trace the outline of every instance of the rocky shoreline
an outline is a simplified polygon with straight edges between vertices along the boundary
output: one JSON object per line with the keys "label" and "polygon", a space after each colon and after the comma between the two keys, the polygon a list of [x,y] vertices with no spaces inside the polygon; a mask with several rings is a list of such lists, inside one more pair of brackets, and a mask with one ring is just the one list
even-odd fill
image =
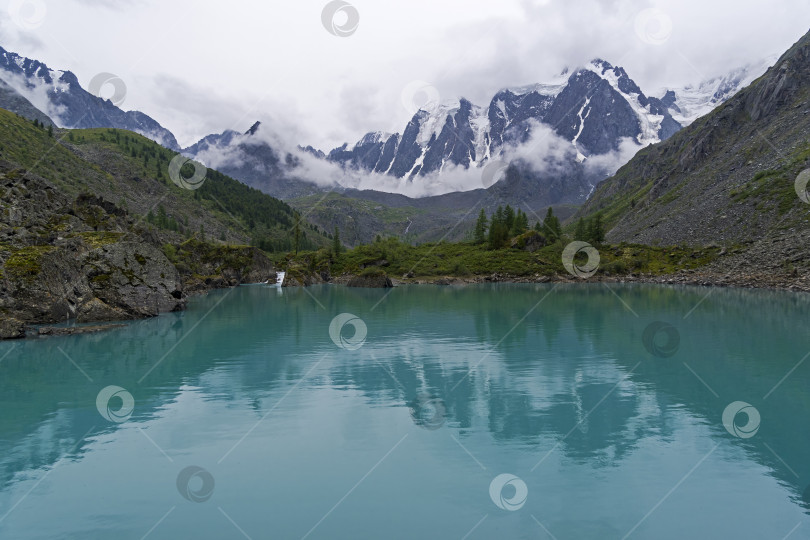
{"label": "rocky shoreline", "polygon": [[777,275],[750,273],[733,275],[720,273],[688,271],[681,273],[658,275],[633,274],[627,275],[595,275],[587,279],[579,279],[569,275],[533,276],[514,276],[506,274],[495,274],[484,276],[445,276],[392,279],[394,286],[427,284],[447,286],[454,285],[467,285],[487,283],[640,283],[668,285],[682,285],[708,287],[731,287],[790,291],[795,292],[810,292],[810,276]]}
{"label": "rocky shoreline", "polygon": [[715,264],[696,269],[664,274],[634,273],[619,275],[598,273],[586,279],[577,278],[571,275],[559,273],[550,275],[514,275],[506,273],[495,273],[484,275],[455,276],[451,275],[427,276],[406,275],[396,278],[383,275],[371,277],[346,273],[336,276],[314,274],[303,279],[285,281],[284,287],[295,287],[325,284],[342,285],[352,287],[377,288],[406,285],[438,285],[443,286],[494,283],[589,283],[597,282],[614,283],[642,283],[668,285],[683,285],[705,287],[731,287],[790,291],[795,292],[810,292],[810,275],[793,270],[787,272],[773,267],[768,271],[751,271],[741,270],[725,271],[721,265]]}
{"label": "rocky shoreline", "polygon": [[[89,320],[85,318],[80,320],[73,318],[64,322],[80,324],[77,326],[54,326],[55,320],[20,320],[16,318],[0,318],[0,341],[4,340],[47,337],[56,337],[95,333],[125,327],[124,321],[142,320],[154,317],[172,311],[181,311],[185,309],[189,298],[196,296],[203,296],[214,290],[230,288],[242,285],[248,285],[265,282],[266,280],[243,282],[230,278],[219,276],[212,276],[204,279],[196,277],[189,287],[182,290],[182,296],[175,309],[167,310],[158,310],[152,313],[140,313],[126,312],[124,316],[107,319],[100,318]],[[275,273],[268,273],[268,280],[275,280]]]}
{"label": "rocky shoreline", "polygon": [[43,326],[35,329],[31,328],[26,334],[32,336],[62,336],[83,334],[96,333],[113,329],[125,327],[125,324],[115,323],[102,324],[71,327],[63,327]]}

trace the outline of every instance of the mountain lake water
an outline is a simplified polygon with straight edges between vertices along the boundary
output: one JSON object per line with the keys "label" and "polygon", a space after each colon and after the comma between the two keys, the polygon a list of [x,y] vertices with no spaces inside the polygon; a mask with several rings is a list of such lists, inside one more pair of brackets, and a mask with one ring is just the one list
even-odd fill
{"label": "mountain lake water", "polygon": [[495,284],[458,287],[404,286],[391,290],[319,286],[301,290],[249,285],[192,299],[186,312],[167,314],[101,333],[0,343],[0,539],[179,538],[367,539],[810,538],[810,371],[809,296],[783,292],[591,283],[578,285]]}

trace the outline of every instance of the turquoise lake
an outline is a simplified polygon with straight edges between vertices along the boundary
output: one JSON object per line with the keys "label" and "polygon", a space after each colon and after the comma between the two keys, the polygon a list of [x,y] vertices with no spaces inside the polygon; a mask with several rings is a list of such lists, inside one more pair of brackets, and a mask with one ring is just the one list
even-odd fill
{"label": "turquoise lake", "polygon": [[780,292],[593,283],[572,285],[402,286],[391,291],[328,286],[281,290],[264,286],[239,287],[192,300],[187,311],[136,322],[104,333],[0,343],[0,539],[177,538],[369,539],[810,538],[810,296]]}

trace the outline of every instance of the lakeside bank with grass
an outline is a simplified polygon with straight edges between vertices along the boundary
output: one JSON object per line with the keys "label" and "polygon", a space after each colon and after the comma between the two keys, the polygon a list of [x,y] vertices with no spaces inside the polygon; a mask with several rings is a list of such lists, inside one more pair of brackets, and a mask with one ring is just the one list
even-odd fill
{"label": "lakeside bank with grass", "polygon": [[[287,270],[289,277],[296,278],[299,283],[330,281],[348,275],[362,275],[371,271],[383,273],[394,280],[432,280],[442,278],[471,278],[498,275],[507,280],[568,274],[562,262],[562,254],[568,242],[563,240],[541,246],[535,243],[536,233],[529,232],[513,239],[509,247],[491,249],[486,245],[469,242],[455,243],[428,243],[415,246],[406,244],[395,238],[381,239],[371,244],[359,246],[338,254],[326,249],[301,253],[271,256],[278,267]],[[660,247],[627,244],[611,245],[596,245],[601,260],[596,276],[664,275],[700,269],[715,260],[724,251],[718,246],[696,248],[684,246]]]}

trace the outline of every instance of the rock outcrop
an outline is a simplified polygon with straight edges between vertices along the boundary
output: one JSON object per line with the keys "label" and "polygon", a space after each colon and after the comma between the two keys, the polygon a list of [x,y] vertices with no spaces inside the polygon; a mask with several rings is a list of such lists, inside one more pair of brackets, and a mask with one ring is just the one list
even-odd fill
{"label": "rock outcrop", "polygon": [[362,275],[351,278],[347,284],[348,287],[365,288],[390,288],[394,286],[390,278],[383,274],[383,275],[364,276]]}

